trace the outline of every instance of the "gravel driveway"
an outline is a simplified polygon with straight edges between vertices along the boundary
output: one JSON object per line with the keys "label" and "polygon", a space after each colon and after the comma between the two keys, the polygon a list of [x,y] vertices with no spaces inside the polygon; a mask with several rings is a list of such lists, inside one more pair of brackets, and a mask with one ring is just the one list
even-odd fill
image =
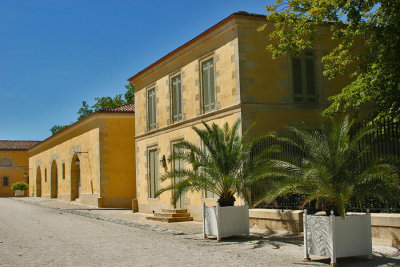
{"label": "gravel driveway", "polygon": [[[203,240],[199,233],[183,234],[175,231],[158,231],[106,221],[95,217],[80,216],[61,209],[54,209],[29,204],[5,198],[0,198],[0,266],[194,266],[324,266],[329,266],[329,259],[315,260],[307,264],[302,261],[303,246],[301,240],[297,237],[262,236],[253,234],[249,239],[243,238],[226,239],[221,242],[210,239]],[[382,247],[374,248],[374,260],[370,261],[360,258],[342,259],[338,261],[341,266],[400,266],[400,258],[397,250],[393,248]]]}

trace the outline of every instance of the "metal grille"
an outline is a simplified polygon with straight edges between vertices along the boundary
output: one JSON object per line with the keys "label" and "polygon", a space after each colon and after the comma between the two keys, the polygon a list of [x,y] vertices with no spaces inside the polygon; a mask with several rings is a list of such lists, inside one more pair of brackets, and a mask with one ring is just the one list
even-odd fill
{"label": "metal grille", "polygon": [[[360,162],[363,167],[369,160],[381,157],[387,155],[400,156],[399,127],[399,123],[391,121],[387,119],[383,119],[370,126],[376,130],[367,134],[359,144],[360,150],[369,144],[370,150]],[[369,208],[371,212],[391,212],[400,213],[400,203],[396,203],[387,201],[382,201],[376,198],[372,198],[360,200],[353,197],[348,207],[346,207],[346,211],[364,211]],[[258,154],[263,148],[275,145],[281,146],[281,153],[270,153],[267,157],[287,161],[295,164],[299,164],[302,157],[301,152],[291,145],[271,137],[267,137],[253,153]],[[254,208],[294,209],[299,209],[304,199],[303,195],[294,194],[283,197],[279,197],[271,204],[262,203]],[[252,188],[252,200],[256,199],[266,187],[261,184],[256,188]],[[354,126],[351,134],[357,133],[362,127],[367,126],[367,121]],[[315,210],[315,203],[310,203],[305,206],[308,210]]]}

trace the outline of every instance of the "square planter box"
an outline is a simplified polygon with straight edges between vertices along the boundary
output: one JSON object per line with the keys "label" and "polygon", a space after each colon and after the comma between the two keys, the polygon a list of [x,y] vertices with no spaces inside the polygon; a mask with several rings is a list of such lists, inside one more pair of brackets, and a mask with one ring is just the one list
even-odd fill
{"label": "square planter box", "polygon": [[362,214],[355,214],[347,215],[343,218],[339,216],[323,216],[307,215],[307,211],[305,210],[303,219],[304,239],[304,256],[305,260],[310,260],[309,254],[332,258],[331,259],[331,265],[336,266],[336,258],[342,257],[361,256],[367,256],[370,260],[372,257],[371,218],[370,213]]}
{"label": "square planter box", "polygon": [[249,235],[249,208],[247,205],[243,206],[230,206],[226,207],[214,206],[207,206],[203,202],[203,234],[205,239],[209,235],[216,236],[218,241],[220,241],[222,237],[241,235]]}
{"label": "square planter box", "polygon": [[15,197],[24,197],[25,195],[25,191],[23,190],[15,190]]}

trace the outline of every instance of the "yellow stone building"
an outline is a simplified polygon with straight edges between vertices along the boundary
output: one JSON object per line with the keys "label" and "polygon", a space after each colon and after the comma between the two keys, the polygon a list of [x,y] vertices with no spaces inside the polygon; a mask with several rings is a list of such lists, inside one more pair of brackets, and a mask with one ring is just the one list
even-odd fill
{"label": "yellow stone building", "polygon": [[98,207],[119,207],[130,208],[136,195],[135,178],[135,156],[134,143],[135,123],[134,104],[129,104],[114,108],[111,108],[96,112],[62,130],[28,150],[29,162],[30,195],[38,197],[55,198],[66,201],[76,201],[80,203]]}
{"label": "yellow stone building", "polygon": [[[328,105],[327,96],[337,93],[346,81],[340,80],[329,81],[323,77],[321,58],[325,51],[334,45],[328,41],[321,41],[316,43],[315,47],[298,56],[290,56],[274,60],[265,49],[266,41],[265,32],[257,31],[258,27],[266,23],[265,16],[239,12],[231,15],[130,78],[129,82],[135,86],[136,116],[135,124],[137,196],[139,211],[148,213],[157,212],[164,208],[171,208],[171,192],[167,192],[156,198],[154,193],[160,188],[166,186],[167,181],[162,184],[159,179],[167,170],[161,163],[162,158],[168,158],[177,142],[184,139],[201,145],[199,139],[191,127],[200,126],[202,121],[210,123],[214,122],[221,125],[226,122],[232,123],[240,118],[242,122],[241,131],[244,132],[253,122],[257,123],[252,133],[256,135],[264,134],[272,130],[280,130],[288,124],[302,120],[313,121],[318,119],[318,113]],[[187,208],[195,220],[201,220],[201,202],[216,203],[216,196],[204,193],[190,192],[179,201],[176,208]],[[176,168],[171,163],[166,168]],[[322,26],[320,33],[324,34],[325,30]],[[185,166],[178,162],[180,168]]]}
{"label": "yellow stone building", "polygon": [[28,155],[27,150],[33,146],[39,143],[39,141],[30,141],[8,140],[0,140],[0,197],[14,196],[14,192],[11,188],[12,184],[19,182],[23,182],[28,183]]}

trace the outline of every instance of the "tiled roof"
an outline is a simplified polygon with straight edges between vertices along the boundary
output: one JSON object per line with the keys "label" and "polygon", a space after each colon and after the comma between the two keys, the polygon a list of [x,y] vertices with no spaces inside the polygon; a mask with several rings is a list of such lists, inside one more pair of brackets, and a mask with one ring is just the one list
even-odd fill
{"label": "tiled roof", "polygon": [[101,110],[98,112],[106,112],[129,113],[135,112],[135,107],[133,103],[129,103],[129,104],[122,105],[117,107],[113,107]]}
{"label": "tiled roof", "polygon": [[30,141],[12,140],[0,140],[0,150],[27,150],[32,147],[41,142],[39,141]]}

